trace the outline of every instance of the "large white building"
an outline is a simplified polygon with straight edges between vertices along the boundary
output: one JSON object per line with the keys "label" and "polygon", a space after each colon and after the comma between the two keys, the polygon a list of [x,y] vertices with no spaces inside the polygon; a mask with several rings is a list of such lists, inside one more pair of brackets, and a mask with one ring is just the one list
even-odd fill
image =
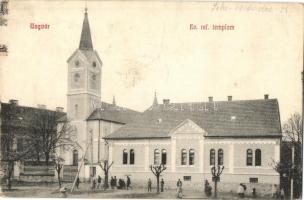
{"label": "large white building", "polygon": [[258,192],[266,192],[272,184],[279,184],[280,178],[278,173],[273,169],[272,164],[280,160],[281,127],[278,101],[274,99],[269,99],[267,94],[264,98],[257,100],[233,100],[230,95],[226,101],[214,101],[211,96],[207,102],[171,103],[168,99],[159,104],[155,96],[153,105],[144,112],[140,113],[129,109],[117,106],[115,100],[110,104],[101,101],[101,88],[102,62],[97,52],[93,49],[87,11],[86,10],[84,18],[79,47],[68,60],[67,118],[76,127],[78,142],[82,148],[66,150],[62,148],[61,153],[65,160],[65,165],[79,166],[81,158],[88,146],[85,162],[80,172],[80,179],[89,178],[90,174],[97,175],[103,175],[98,164],[105,159],[114,163],[109,174],[123,179],[127,174],[131,177],[133,185],[144,186],[148,178],[155,178],[148,166],[163,163],[167,168],[162,175],[168,187],[175,187],[178,177],[184,182],[184,186],[202,188],[204,179],[212,180],[210,168],[214,165],[225,166],[218,188],[228,191],[235,190],[240,182],[247,184],[249,188],[254,187],[258,188]]}

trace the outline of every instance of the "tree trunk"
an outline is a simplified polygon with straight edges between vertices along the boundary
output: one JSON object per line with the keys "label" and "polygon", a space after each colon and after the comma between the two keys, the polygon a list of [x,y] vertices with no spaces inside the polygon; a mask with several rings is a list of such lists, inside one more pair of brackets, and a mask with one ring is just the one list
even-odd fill
{"label": "tree trunk", "polygon": [[216,199],[217,195],[217,178],[215,178],[214,185],[215,189],[214,187],[214,196]]}
{"label": "tree trunk", "polygon": [[7,179],[7,186],[8,190],[11,190],[12,186],[11,179],[13,172],[14,167],[14,163],[13,161],[9,161],[8,164],[8,171],[7,176],[8,174]]}
{"label": "tree trunk", "polygon": [[[61,186],[61,180],[60,175],[61,169],[58,168],[57,170],[56,168],[58,180],[59,188],[60,190]],[[60,167],[60,166],[59,165],[59,167]]]}
{"label": "tree trunk", "polygon": [[40,157],[39,152],[36,152],[37,156],[36,154],[37,158],[35,159],[37,159],[37,163],[41,162],[40,161]]}
{"label": "tree trunk", "polygon": [[[108,189],[109,185],[108,184],[108,170],[104,170],[104,189]],[[106,167],[106,166],[105,165],[105,167]]]}
{"label": "tree trunk", "polygon": [[48,167],[49,161],[49,152],[46,152],[45,155],[45,163]]}
{"label": "tree trunk", "polygon": [[157,179],[157,193],[159,193],[159,175],[158,173],[156,177]]}

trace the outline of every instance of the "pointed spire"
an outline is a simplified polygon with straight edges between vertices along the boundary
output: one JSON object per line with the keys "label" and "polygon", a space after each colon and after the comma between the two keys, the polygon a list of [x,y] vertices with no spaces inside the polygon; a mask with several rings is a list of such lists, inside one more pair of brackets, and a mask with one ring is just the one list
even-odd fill
{"label": "pointed spire", "polygon": [[155,92],[153,104],[153,106],[157,106],[158,104],[157,96],[156,92]]}
{"label": "pointed spire", "polygon": [[79,47],[80,50],[93,50],[93,46],[91,36],[89,22],[88,18],[87,7],[85,7],[85,11],[83,23],[81,35]]}
{"label": "pointed spire", "polygon": [[113,96],[112,105],[115,106],[116,106],[116,103],[115,96]]}

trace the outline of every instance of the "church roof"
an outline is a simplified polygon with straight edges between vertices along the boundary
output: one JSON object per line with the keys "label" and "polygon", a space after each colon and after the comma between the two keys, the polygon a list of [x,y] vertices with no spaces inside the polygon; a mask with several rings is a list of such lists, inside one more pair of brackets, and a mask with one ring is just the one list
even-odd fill
{"label": "church roof", "polygon": [[85,10],[84,18],[83,23],[81,35],[79,47],[80,50],[93,50],[93,46],[91,36],[90,28],[89,23],[87,10]]}
{"label": "church roof", "polygon": [[118,106],[104,102],[102,102],[102,104],[101,108],[96,108],[92,113],[87,119],[88,120],[101,120],[119,123],[121,124],[125,124],[133,122],[137,117],[137,116],[141,113],[127,108]]}
{"label": "church roof", "polygon": [[133,139],[156,138],[170,138],[169,133],[181,123],[187,119],[191,120],[207,132],[206,137],[281,137],[281,129],[279,108],[277,99],[250,100],[230,101],[195,102],[193,103],[174,103],[158,104],[157,106],[153,106],[142,114],[133,122],[122,127],[105,138],[109,139]]}

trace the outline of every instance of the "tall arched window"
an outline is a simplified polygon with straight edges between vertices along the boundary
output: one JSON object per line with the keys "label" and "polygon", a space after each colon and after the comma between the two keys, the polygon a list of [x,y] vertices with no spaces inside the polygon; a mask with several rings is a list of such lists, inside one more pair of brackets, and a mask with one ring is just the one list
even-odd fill
{"label": "tall arched window", "polygon": [[182,149],[181,152],[181,165],[186,165],[187,163],[187,151],[184,149]]}
{"label": "tall arched window", "polygon": [[219,149],[218,152],[218,165],[223,165],[224,159],[223,155],[224,157],[223,149]]}
{"label": "tall arched window", "polygon": [[135,162],[135,154],[133,149],[131,149],[130,152],[130,163],[132,166]]}
{"label": "tall arched window", "polygon": [[161,157],[161,163],[165,165],[166,165],[167,161],[167,154],[165,149],[162,149],[162,150],[161,154],[162,152]]}
{"label": "tall arched window", "polygon": [[210,165],[215,165],[215,151],[216,150],[212,149],[210,151]]}
{"label": "tall arched window", "polygon": [[159,165],[160,163],[160,154],[159,149],[155,149],[154,152],[154,165]]}
{"label": "tall arched window", "polygon": [[255,166],[261,166],[261,150],[260,149],[256,149],[255,152]]}
{"label": "tall arched window", "polygon": [[194,161],[195,155],[194,149],[190,149],[189,152],[189,165],[194,165]]}
{"label": "tall arched window", "polygon": [[128,153],[126,149],[124,149],[123,152],[123,164],[127,164],[128,162]]}
{"label": "tall arched window", "polygon": [[252,149],[247,149],[246,156],[246,162],[247,166],[252,166],[253,162],[252,164],[253,160],[253,154]]}

